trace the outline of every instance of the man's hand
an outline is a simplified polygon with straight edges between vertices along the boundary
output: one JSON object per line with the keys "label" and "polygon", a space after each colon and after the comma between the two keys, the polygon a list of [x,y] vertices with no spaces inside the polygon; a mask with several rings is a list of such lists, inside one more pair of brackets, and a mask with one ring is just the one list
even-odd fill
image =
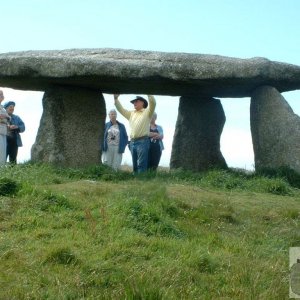
{"label": "man's hand", "polygon": [[114,100],[118,100],[118,98],[120,94],[114,94]]}
{"label": "man's hand", "polygon": [[154,140],[160,139],[160,134],[156,132],[150,132],[149,135],[152,139],[156,139]]}

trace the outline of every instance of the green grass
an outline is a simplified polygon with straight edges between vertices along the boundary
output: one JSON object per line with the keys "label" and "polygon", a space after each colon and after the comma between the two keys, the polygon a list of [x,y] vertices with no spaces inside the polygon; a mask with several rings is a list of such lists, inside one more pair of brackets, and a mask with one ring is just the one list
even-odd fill
{"label": "green grass", "polygon": [[63,169],[28,163],[1,169],[0,186],[0,299],[288,299],[289,283],[289,247],[300,246],[300,193],[291,180],[281,174],[248,174],[236,170],[220,171],[214,170],[204,173],[195,173],[179,171],[151,173],[136,177],[127,172],[114,172],[103,166],[94,166],[84,169]]}

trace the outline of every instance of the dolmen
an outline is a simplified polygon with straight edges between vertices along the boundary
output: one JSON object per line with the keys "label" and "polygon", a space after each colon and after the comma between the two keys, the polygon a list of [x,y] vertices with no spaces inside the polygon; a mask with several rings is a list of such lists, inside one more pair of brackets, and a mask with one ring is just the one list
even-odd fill
{"label": "dolmen", "polygon": [[236,98],[251,97],[250,120],[256,169],[261,168],[289,167],[300,173],[300,120],[283,97],[282,92],[300,89],[300,66],[274,61],[259,57],[244,59],[213,55],[182,53],[173,53],[103,48],[105,49],[80,49],[14,52],[0,54],[0,86],[23,90],[43,91],[43,111],[36,140],[31,150],[31,160],[41,162],[46,162],[69,167],[82,167],[101,163],[101,149],[106,111],[103,93],[112,94],[145,94],[179,96],[180,100],[171,156],[170,167],[174,169],[179,168],[195,171],[202,171],[212,168],[228,168],[220,149],[220,139],[226,118],[219,98]]}

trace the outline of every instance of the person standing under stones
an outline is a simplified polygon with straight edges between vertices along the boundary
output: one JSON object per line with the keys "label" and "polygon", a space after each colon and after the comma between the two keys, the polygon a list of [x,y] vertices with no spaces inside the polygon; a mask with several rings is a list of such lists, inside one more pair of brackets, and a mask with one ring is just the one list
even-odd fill
{"label": "person standing under stones", "polygon": [[159,164],[162,152],[164,148],[164,146],[162,140],[164,136],[163,133],[163,128],[159,125],[156,124],[157,114],[158,113],[154,112],[150,122],[150,135],[149,133],[150,140],[150,144],[148,162],[148,169],[152,171],[156,171]]}
{"label": "person standing under stones", "polygon": [[149,106],[147,100],[140,96],[136,96],[136,98],[130,101],[134,106],[134,111],[125,110],[118,99],[119,94],[114,94],[115,105],[117,109],[129,122],[130,130],[130,142],[129,147],[131,152],[133,165],[133,170],[134,174],[138,174],[147,171],[148,165],[148,157],[150,142],[149,135],[150,121],[154,112],[156,105],[155,99],[152,95],[148,95]]}
{"label": "person standing under stones", "polygon": [[3,106],[1,104],[4,99],[4,95],[2,90],[0,90],[0,166],[4,165],[6,162],[6,156],[7,138],[6,139],[7,132],[7,128],[8,122],[10,119],[10,118]]}
{"label": "person standing under stones", "polygon": [[117,113],[115,109],[111,109],[108,114],[110,121],[105,124],[104,137],[102,148],[103,154],[103,163],[109,166],[115,170],[119,170],[121,165],[122,160],[122,156],[128,143],[128,137],[125,126],[121,123],[117,121]]}
{"label": "person standing under stones", "polygon": [[11,101],[8,102],[3,105],[7,112],[10,117],[10,121],[8,122],[7,129],[7,145],[6,160],[8,156],[9,158],[9,162],[14,164],[18,163],[17,162],[18,147],[22,147],[23,146],[20,134],[21,133],[25,131],[25,125],[21,118],[18,116],[14,114],[15,102]]}

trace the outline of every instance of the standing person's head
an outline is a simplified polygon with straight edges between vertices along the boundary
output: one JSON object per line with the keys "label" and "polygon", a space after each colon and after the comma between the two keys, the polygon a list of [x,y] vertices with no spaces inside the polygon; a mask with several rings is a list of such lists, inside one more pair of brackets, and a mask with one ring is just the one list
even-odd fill
{"label": "standing person's head", "polygon": [[8,102],[3,105],[5,106],[3,106],[9,115],[12,115],[14,111],[15,106],[15,102],[11,101]]}
{"label": "standing person's head", "polygon": [[0,104],[4,99],[4,95],[2,90],[0,90]]}
{"label": "standing person's head", "polygon": [[108,117],[109,116],[111,122],[114,124],[116,123],[117,114],[116,110],[112,109],[109,111]]}
{"label": "standing person's head", "polygon": [[157,118],[157,114],[158,113],[154,112],[151,119],[151,124],[155,124],[155,122]]}
{"label": "standing person's head", "polygon": [[148,104],[147,100],[140,96],[136,96],[136,98],[130,101],[134,106],[134,108],[138,111],[144,108],[147,108]]}

